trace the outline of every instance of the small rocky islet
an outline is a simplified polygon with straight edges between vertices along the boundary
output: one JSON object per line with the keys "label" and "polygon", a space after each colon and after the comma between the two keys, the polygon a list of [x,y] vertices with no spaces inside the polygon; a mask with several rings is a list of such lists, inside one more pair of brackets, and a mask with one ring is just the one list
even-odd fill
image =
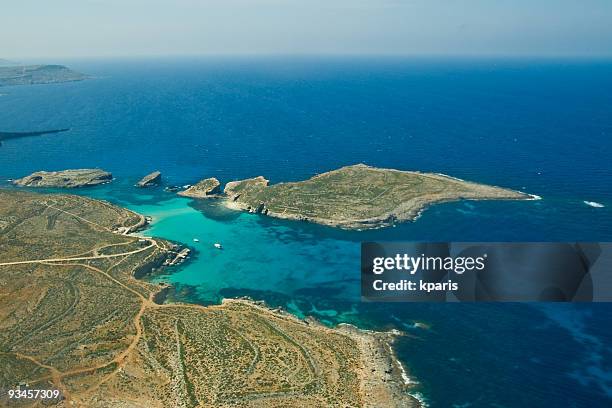
{"label": "small rocky islet", "polygon": [[157,186],[161,183],[162,179],[162,175],[160,171],[155,171],[151,173],[142,178],[135,186],[143,188],[148,187]]}
{"label": "small rocky islet", "polygon": [[12,181],[13,185],[24,187],[55,188],[77,188],[94,186],[108,183],[112,181],[113,177],[111,173],[98,169],[69,169],[71,170],[53,171],[39,171],[25,177]]}

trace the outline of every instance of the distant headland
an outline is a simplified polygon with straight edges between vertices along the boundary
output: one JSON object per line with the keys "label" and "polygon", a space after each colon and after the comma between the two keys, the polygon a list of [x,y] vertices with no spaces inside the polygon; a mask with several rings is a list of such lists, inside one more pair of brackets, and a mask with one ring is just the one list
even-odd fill
{"label": "distant headland", "polygon": [[46,84],[78,81],[87,79],[87,75],[74,71],[67,67],[62,65],[10,65],[6,62],[0,65],[0,86],[32,85],[35,84]]}
{"label": "distant headland", "polygon": [[70,130],[69,128],[64,128],[60,129],[56,129],[36,131],[18,132],[4,132],[0,131],[0,146],[4,140],[20,138],[26,137],[37,136],[48,134],[52,134],[57,133],[66,132]]}

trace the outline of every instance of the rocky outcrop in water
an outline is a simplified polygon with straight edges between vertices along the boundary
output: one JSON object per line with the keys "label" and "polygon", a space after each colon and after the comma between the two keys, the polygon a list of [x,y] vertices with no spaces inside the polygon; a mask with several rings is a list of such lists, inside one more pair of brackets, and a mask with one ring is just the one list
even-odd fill
{"label": "rocky outcrop in water", "polygon": [[215,178],[207,178],[190,187],[185,190],[178,193],[178,195],[194,198],[209,198],[218,196],[220,192],[220,182]]}
{"label": "rocky outcrop in water", "polygon": [[13,185],[29,187],[64,188],[75,188],[93,186],[111,182],[113,177],[111,173],[98,169],[73,169],[69,170],[57,171],[52,172],[42,171],[36,172],[28,176],[13,181]]}
{"label": "rocky outcrop in water", "polygon": [[140,188],[155,186],[159,185],[161,182],[162,177],[161,172],[157,171],[154,172],[149,174],[141,179],[136,185],[138,187],[142,187]]}

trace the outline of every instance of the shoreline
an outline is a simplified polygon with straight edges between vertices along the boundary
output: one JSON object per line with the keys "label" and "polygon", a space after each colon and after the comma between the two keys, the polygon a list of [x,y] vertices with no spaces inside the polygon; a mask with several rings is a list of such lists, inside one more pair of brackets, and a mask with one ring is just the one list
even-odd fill
{"label": "shoreline", "polygon": [[327,326],[312,317],[302,319],[283,309],[270,307],[263,301],[254,300],[247,297],[239,298],[224,298],[220,304],[207,307],[218,307],[225,304],[236,303],[246,304],[263,312],[279,318],[288,318],[301,325],[307,325],[314,329],[326,332],[340,333],[354,340],[360,351],[362,366],[360,370],[361,382],[360,388],[364,397],[364,406],[368,407],[427,408],[423,401],[408,391],[419,382],[413,381],[405,382],[406,372],[392,347],[396,337],[404,335],[396,330],[384,332],[362,329],[348,323],[340,323],[332,327]]}
{"label": "shoreline", "polygon": [[[389,348],[389,352],[392,354],[400,372],[400,376],[404,382],[404,386],[409,389],[416,386],[420,383],[419,382],[410,377],[407,372],[405,368],[397,356],[394,350],[390,344]],[[410,392],[408,389],[408,394],[416,400],[417,400],[419,408],[427,408],[428,406],[427,402],[425,398],[422,393],[418,392]]]}
{"label": "shoreline", "polygon": [[[362,385],[365,395],[371,395],[371,400],[366,402],[366,406],[378,407],[383,406],[390,406],[420,408],[427,408],[421,400],[409,391],[419,383],[409,378],[401,362],[394,351],[393,347],[396,337],[403,335],[402,333],[394,330],[390,332],[379,332],[366,330],[347,324],[340,324],[336,327],[345,332],[351,333],[359,345],[364,363]],[[392,401],[393,405],[383,404],[387,400]]]}
{"label": "shoreline", "polygon": [[[410,393],[409,389],[415,386],[419,382],[411,380],[393,348],[393,343],[396,337],[404,334],[399,331],[382,332],[362,329],[356,326],[345,323],[339,323],[329,327],[310,316],[302,319],[283,308],[273,308],[267,305],[264,300],[257,300],[246,297],[230,298],[222,298],[220,302],[213,305],[206,306],[194,303],[171,300],[169,295],[177,288],[173,285],[167,282],[158,288],[152,298],[155,303],[162,305],[186,305],[192,307],[212,308],[221,307],[225,304],[234,303],[246,304],[274,317],[289,319],[302,325],[306,325],[318,330],[340,333],[354,340],[360,351],[361,361],[360,375],[361,379],[360,384],[364,398],[364,407],[394,406],[400,408],[426,408],[427,406],[421,398]],[[146,277],[152,276],[154,265],[146,265],[147,272],[132,274],[133,279],[147,282]],[[137,232],[147,231],[157,219],[142,226]],[[143,219],[147,217],[130,209],[126,209]],[[133,232],[128,235],[137,236]]]}

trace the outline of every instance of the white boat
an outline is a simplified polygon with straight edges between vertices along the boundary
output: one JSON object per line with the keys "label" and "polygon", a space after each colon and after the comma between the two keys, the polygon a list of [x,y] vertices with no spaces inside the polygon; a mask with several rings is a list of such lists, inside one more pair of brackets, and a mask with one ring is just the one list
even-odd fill
{"label": "white boat", "polygon": [[222,245],[220,243],[216,243],[215,242],[214,247],[218,249],[222,249]]}
{"label": "white boat", "polygon": [[582,201],[587,205],[596,208],[604,208],[604,205],[600,203],[591,201]]}
{"label": "white boat", "polygon": [[193,242],[197,242],[195,243],[199,242],[199,239],[195,238],[193,238]]}

